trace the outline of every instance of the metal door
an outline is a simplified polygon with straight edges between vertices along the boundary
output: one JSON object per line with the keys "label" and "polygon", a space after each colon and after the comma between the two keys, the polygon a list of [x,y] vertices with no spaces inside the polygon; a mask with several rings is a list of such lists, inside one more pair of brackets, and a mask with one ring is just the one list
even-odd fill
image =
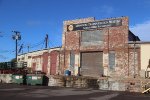
{"label": "metal door", "polygon": [[32,72],[36,71],[36,63],[34,63],[36,62],[32,63]]}
{"label": "metal door", "polygon": [[47,73],[48,61],[48,52],[44,52],[43,55],[43,59],[42,72]]}
{"label": "metal door", "polygon": [[103,72],[103,52],[84,52],[86,53],[81,53],[81,73],[83,76],[87,76],[96,77],[102,76]]}
{"label": "metal door", "polygon": [[50,73],[51,75],[55,75],[56,73],[56,69],[57,65],[58,61],[57,63],[58,52],[56,51],[52,51],[50,54]]}

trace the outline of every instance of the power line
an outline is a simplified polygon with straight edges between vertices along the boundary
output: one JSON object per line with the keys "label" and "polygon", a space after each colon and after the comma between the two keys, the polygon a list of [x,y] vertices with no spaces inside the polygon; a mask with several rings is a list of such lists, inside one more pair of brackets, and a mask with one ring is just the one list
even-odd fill
{"label": "power line", "polygon": [[4,38],[7,37],[7,38],[10,37],[11,39],[11,34],[7,34],[3,32],[0,32],[0,37]]}
{"label": "power line", "polygon": [[44,43],[44,40],[41,41],[41,42],[31,45],[30,48],[34,48],[39,46],[40,45]]}
{"label": "power line", "polygon": [[46,34],[45,41],[45,48],[48,48],[48,44],[49,40],[48,38],[48,34]]}
{"label": "power line", "polygon": [[0,55],[0,59],[6,59],[9,58],[2,55]]}
{"label": "power line", "polygon": [[21,36],[19,31],[11,31],[16,34],[12,35],[13,40],[15,40],[16,46],[16,60],[17,62],[18,51],[18,47],[17,43],[18,45],[18,40],[21,40]]}
{"label": "power line", "polygon": [[44,41],[41,48],[42,50],[45,42],[46,41]]}
{"label": "power line", "polygon": [[[42,45],[42,49],[45,41],[44,40],[43,38],[42,40],[34,44],[31,44],[27,43],[29,44],[21,43],[23,44],[21,48],[22,48],[22,50],[26,48],[27,48],[27,52],[29,52],[29,50],[40,46]],[[23,52],[22,51],[22,53],[23,53]]]}

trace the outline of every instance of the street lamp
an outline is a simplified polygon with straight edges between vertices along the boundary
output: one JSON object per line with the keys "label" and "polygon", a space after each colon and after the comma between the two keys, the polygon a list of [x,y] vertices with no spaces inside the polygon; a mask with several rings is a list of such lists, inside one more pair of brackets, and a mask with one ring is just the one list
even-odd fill
{"label": "street lamp", "polygon": [[17,51],[18,47],[17,49],[18,41],[19,40],[21,40],[21,37],[20,32],[16,31],[11,31],[16,34],[12,35],[12,39],[16,41],[16,62],[17,60],[17,56],[18,52]]}

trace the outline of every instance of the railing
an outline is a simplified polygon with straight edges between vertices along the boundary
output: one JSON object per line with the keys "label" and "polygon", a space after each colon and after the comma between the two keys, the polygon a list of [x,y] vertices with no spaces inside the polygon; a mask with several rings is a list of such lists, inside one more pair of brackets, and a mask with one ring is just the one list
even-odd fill
{"label": "railing", "polygon": [[4,70],[11,69],[23,68],[27,67],[27,62],[1,62],[0,65],[0,70]]}
{"label": "railing", "polygon": [[150,82],[147,83],[142,86],[144,89],[145,90],[141,92],[144,93],[150,93]]}

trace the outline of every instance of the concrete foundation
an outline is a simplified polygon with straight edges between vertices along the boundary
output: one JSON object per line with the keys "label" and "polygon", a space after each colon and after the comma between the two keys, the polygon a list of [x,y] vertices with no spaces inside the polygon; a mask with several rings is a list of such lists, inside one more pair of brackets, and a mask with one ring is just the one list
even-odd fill
{"label": "concrete foundation", "polygon": [[53,75],[49,75],[48,77],[49,79],[48,86],[53,86],[60,87],[64,87],[65,85],[65,81],[63,76]]}
{"label": "concrete foundation", "polygon": [[0,82],[3,83],[12,83],[12,74],[0,74]]}
{"label": "concrete foundation", "polygon": [[104,90],[109,90],[118,91],[122,91],[137,92],[141,92],[145,90],[145,88],[144,88],[146,83],[150,82],[150,79],[146,79],[138,78],[134,79],[136,78],[126,78],[122,79],[116,78],[100,78],[99,80],[98,78],[99,89]]}
{"label": "concrete foundation", "polygon": [[51,75],[52,76],[48,76],[49,80],[48,86],[64,87],[68,87],[79,88],[98,88],[98,86],[97,79],[89,77],[77,76],[65,76]]}
{"label": "concrete foundation", "polygon": [[50,75],[52,76],[47,76],[49,77],[49,81],[48,86],[66,87],[81,88],[94,88],[102,90],[106,90],[119,91],[138,92],[141,92],[145,90],[145,89],[149,87],[145,85],[150,82],[150,79],[138,78],[121,78],[117,77],[113,78],[107,77],[98,78],[100,79],[90,77],[80,76],[68,76]]}

